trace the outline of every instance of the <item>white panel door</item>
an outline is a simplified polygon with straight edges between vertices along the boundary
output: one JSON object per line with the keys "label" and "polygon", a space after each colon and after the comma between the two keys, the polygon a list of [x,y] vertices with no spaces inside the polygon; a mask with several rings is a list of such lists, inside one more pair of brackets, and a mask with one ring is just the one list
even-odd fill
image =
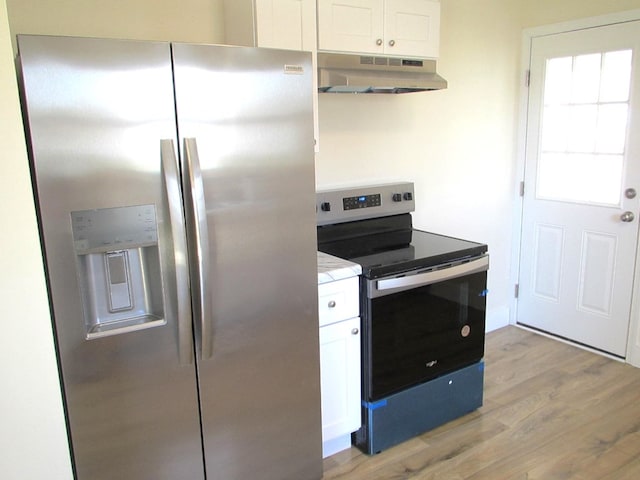
{"label": "white panel door", "polygon": [[518,307],[517,322],[625,358],[638,234],[639,198],[631,189],[640,190],[640,85],[637,78],[640,65],[640,22],[637,21],[532,38],[529,95]]}

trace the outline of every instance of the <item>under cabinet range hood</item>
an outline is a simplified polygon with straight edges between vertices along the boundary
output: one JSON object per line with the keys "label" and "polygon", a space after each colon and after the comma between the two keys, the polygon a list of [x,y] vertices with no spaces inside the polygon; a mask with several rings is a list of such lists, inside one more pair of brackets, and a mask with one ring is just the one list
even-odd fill
{"label": "under cabinet range hood", "polygon": [[318,92],[339,93],[405,93],[444,89],[447,88],[447,81],[436,73],[436,61],[428,59],[419,59],[351,54],[319,52],[317,56],[318,62]]}

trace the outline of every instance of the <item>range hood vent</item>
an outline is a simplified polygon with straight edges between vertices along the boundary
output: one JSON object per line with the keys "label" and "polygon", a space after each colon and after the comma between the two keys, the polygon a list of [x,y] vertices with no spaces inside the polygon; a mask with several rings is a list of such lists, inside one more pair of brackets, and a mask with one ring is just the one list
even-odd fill
{"label": "range hood vent", "polygon": [[406,59],[397,57],[369,56],[354,54],[341,54],[318,52],[318,92],[337,93],[407,93],[442,89],[447,88],[447,81],[436,73],[436,61],[424,59]]}

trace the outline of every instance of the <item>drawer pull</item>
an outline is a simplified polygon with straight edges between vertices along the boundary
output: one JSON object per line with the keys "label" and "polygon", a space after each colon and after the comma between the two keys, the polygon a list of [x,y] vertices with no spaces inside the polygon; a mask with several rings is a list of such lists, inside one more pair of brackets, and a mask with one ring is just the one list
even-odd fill
{"label": "drawer pull", "polygon": [[353,335],[357,335],[359,333],[359,329],[358,328],[354,328],[351,330],[351,334]]}
{"label": "drawer pull", "polygon": [[328,307],[331,308],[337,307],[336,306],[336,302],[333,300],[332,300],[328,302]]}

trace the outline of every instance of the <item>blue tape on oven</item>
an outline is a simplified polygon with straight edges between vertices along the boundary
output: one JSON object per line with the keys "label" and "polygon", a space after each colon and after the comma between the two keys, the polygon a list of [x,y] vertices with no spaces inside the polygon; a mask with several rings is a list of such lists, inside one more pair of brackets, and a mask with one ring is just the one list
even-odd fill
{"label": "blue tape on oven", "polygon": [[370,410],[374,410],[383,407],[387,405],[387,399],[383,399],[375,402],[367,402],[363,400],[362,402],[362,406]]}

